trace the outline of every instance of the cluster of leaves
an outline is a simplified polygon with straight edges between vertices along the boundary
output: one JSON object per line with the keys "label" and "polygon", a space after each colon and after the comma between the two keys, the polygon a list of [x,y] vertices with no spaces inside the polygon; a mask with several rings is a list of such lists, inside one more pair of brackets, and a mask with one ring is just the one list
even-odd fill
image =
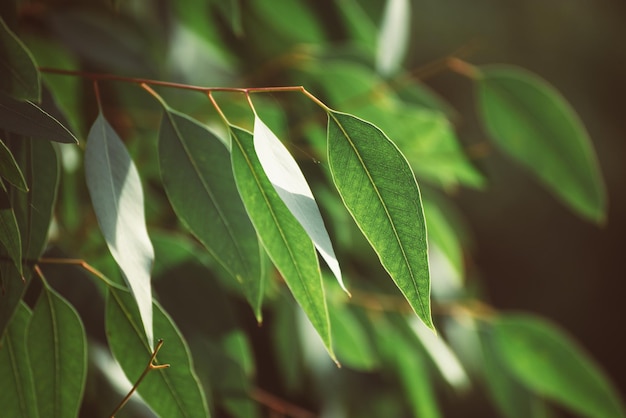
{"label": "cluster of leaves", "polygon": [[[437,382],[443,382],[461,393],[480,382],[504,417],[548,417],[556,404],[591,418],[625,416],[619,397],[593,361],[559,327],[533,315],[496,313],[474,299],[464,283],[463,231],[447,193],[457,187],[483,187],[487,180],[473,165],[454,134],[452,108],[401,68],[408,45],[410,1],[388,0],[383,10],[364,10],[356,1],[344,0],[316,6],[306,1],[282,1],[279,15],[273,2],[206,1],[189,0],[128,5],[94,1],[90,8],[51,3],[3,4],[0,22],[0,258],[0,409],[14,417],[95,415],[108,413],[140,377],[139,394],[121,413],[170,417],[261,416],[263,406],[295,416],[306,416],[306,411],[269,396],[257,386],[269,385],[307,400],[314,409],[337,416],[443,416]],[[501,66],[476,67],[454,58],[444,63],[476,84],[478,107],[487,133],[503,152],[521,164],[578,215],[602,224],[607,200],[591,143],[575,113],[551,86],[523,69]],[[196,87],[192,84],[249,85],[245,87]],[[250,322],[263,322],[263,336]],[[344,368],[329,367],[329,357]],[[318,252],[329,269],[319,267]],[[328,22],[341,22],[339,33]],[[171,368],[154,367],[153,359]],[[431,283],[435,308],[431,316]],[[182,80],[177,84],[153,78]]]}

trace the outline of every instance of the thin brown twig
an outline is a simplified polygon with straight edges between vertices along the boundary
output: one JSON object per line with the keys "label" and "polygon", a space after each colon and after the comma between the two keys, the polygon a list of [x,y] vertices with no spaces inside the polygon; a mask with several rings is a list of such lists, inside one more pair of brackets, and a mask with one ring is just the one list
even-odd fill
{"label": "thin brown twig", "polygon": [[316,418],[317,415],[299,406],[289,402],[260,388],[253,388],[251,392],[251,397],[257,402],[269,408],[273,412],[280,414],[282,416],[296,418]]}
{"label": "thin brown twig", "polygon": [[129,400],[147,374],[151,371],[161,369],[168,368],[171,366],[168,364],[164,364],[158,365],[153,363],[159,351],[163,344],[163,340],[159,339],[155,348],[146,367],[133,386],[126,396],[122,400],[118,405],[113,411],[110,416],[110,418],[114,418],[115,414],[118,413]]}

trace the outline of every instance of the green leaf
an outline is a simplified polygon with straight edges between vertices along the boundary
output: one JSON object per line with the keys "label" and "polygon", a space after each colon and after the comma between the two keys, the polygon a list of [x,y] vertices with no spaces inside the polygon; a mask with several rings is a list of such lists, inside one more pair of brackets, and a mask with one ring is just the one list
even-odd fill
{"label": "green leaf", "polygon": [[378,71],[384,76],[389,76],[394,74],[400,68],[409,44],[410,32],[411,6],[409,0],[387,0],[384,11],[383,18],[378,38],[376,60],[376,66]]}
{"label": "green leaf", "polygon": [[239,195],[233,176],[229,152],[222,142],[209,129],[186,116],[167,108],[161,125],[159,139],[159,160],[163,184],[174,211],[186,227],[193,233],[231,278],[241,284],[258,320],[260,321],[263,291],[263,276],[258,238]]}
{"label": "green leaf", "polygon": [[81,321],[76,311],[70,304],[51,288],[45,287],[35,306],[28,329],[27,340],[28,353],[31,364],[37,402],[40,417],[61,418],[69,418],[77,416],[83,393],[87,371],[86,335]]}
{"label": "green leaf", "polygon": [[602,371],[593,361],[573,340],[557,327],[543,319],[529,315],[518,314],[499,317],[492,326],[494,346],[509,371],[526,387],[540,395],[558,402],[574,411],[589,417],[622,417],[626,416],[618,394]]}
{"label": "green leaf", "polygon": [[64,143],[78,143],[78,141],[72,133],[58,121],[34,103],[30,102],[21,102],[2,95],[0,95],[0,128],[12,132],[29,137]]}
{"label": "green leaf", "polygon": [[[194,372],[191,356],[187,345],[180,332],[168,314],[155,302],[153,307],[155,333],[165,342],[157,357],[157,364],[170,364],[169,368],[150,371],[138,387],[138,392],[153,410],[162,417],[209,417],[207,403]],[[144,370],[151,355],[151,351],[142,329],[142,322],[132,296],[126,291],[110,287],[107,295],[105,316],[108,342],[115,357],[131,382],[135,382]]]}
{"label": "green leaf", "polygon": [[582,123],[574,111],[560,94],[551,86],[535,75],[520,69],[495,66],[482,68],[477,79],[478,94],[483,121],[489,134],[501,149],[524,166],[569,207],[583,217],[601,224],[606,217],[607,199],[605,188],[591,141]]}
{"label": "green leaf", "polygon": [[330,310],[330,314],[333,333],[333,343],[337,353],[338,358],[343,365],[356,370],[365,371],[371,371],[378,365],[378,361],[366,330],[348,307],[331,306]]}
{"label": "green leaf", "polygon": [[0,176],[19,189],[25,192],[28,192],[28,187],[21,171],[13,155],[2,140],[0,140]]}
{"label": "green leaf", "polygon": [[0,341],[0,370],[4,371],[0,375],[0,410],[7,416],[18,418],[34,418],[38,417],[34,387],[29,358],[27,354],[26,339],[26,331],[32,312],[22,301],[18,306],[9,326]]}
{"label": "green leaf", "polygon": [[22,274],[22,248],[20,232],[13,208],[9,199],[9,195],[4,185],[0,181],[0,243],[7,252],[13,263],[20,275]]}
{"label": "green leaf", "polygon": [[140,310],[142,323],[151,348],[153,347],[152,304],[150,274],[154,258],[154,251],[147,232],[144,211],[144,201],[139,174],[122,141],[100,112],[89,133],[85,154],[85,175],[90,196],[99,225],[111,254],[119,266]]}
{"label": "green leaf", "polygon": [[348,114],[330,111],[328,127],[328,157],[333,180],[345,205],[361,230],[378,255],[382,264],[406,298],[413,309],[429,328],[434,329],[431,317],[430,302],[430,283],[428,261],[426,228],[419,189],[412,171],[405,158],[395,145],[376,126]]}
{"label": "green leaf", "polygon": [[343,282],[340,268],[320,212],[308,183],[298,165],[287,149],[276,136],[263,122],[259,117],[255,114],[254,131],[254,148],[262,168],[279,196],[310,237],[318,251],[327,263],[341,287],[344,291],[348,292]]}
{"label": "green leaf", "polygon": [[21,41],[8,27],[0,16],[0,92],[19,100],[27,100],[40,101],[40,76],[33,58],[28,50]]}
{"label": "green leaf", "polygon": [[231,126],[232,149],[231,154],[233,169],[237,186],[252,222],[270,258],[283,277],[295,298],[306,314],[321,338],[331,357],[335,359],[332,348],[329,317],[321,274],[314,246],[305,231],[280,198],[264,172],[254,150],[252,134],[239,128]]}
{"label": "green leaf", "polygon": [[[26,193],[13,189],[11,193],[12,205],[21,234],[22,254],[24,258],[31,260],[39,258],[45,246],[58,186],[59,174],[57,156],[52,143],[45,141],[35,141],[24,138],[17,138],[7,142],[21,169],[26,175],[26,180],[30,191]],[[25,268],[23,277],[13,263],[0,260],[0,273],[2,288],[0,292],[0,336],[5,328],[25,290],[30,277],[30,271]],[[6,251],[0,247],[0,254],[7,256]]]}

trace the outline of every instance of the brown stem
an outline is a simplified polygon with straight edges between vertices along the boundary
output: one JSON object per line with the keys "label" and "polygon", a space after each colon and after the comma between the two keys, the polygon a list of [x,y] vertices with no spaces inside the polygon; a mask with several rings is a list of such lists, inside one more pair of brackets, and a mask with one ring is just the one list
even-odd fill
{"label": "brown stem", "polygon": [[257,402],[269,408],[273,412],[281,415],[278,416],[283,416],[295,418],[315,418],[317,415],[301,407],[291,403],[264,390],[259,388],[254,388],[251,392],[251,397]]}

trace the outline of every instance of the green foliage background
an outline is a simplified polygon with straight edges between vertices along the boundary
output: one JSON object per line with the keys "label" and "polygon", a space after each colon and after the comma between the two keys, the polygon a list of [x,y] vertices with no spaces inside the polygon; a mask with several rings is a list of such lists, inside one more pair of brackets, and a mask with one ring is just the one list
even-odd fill
{"label": "green foliage background", "polygon": [[[624,416],[620,398],[626,386],[619,318],[623,317],[620,240],[625,231],[623,188],[625,147],[619,133],[626,131],[614,100],[623,89],[624,54],[619,48],[621,4],[529,1],[513,5],[496,2],[322,1],[16,1],[3,2],[3,60],[14,73],[1,81],[2,174],[6,190],[2,196],[2,284],[11,296],[22,268],[30,285],[4,335],[0,363],[15,374],[3,374],[0,404],[29,416],[72,416],[80,404],[80,416],[107,416],[125,393],[116,391],[109,349],[132,381],[143,370],[153,347],[146,320],[154,314],[154,334],[166,341],[158,363],[171,363],[172,369],[151,371],[138,389],[148,406],[162,416],[229,416],[308,415],[308,410],[333,416],[570,416]],[[292,220],[267,181],[267,202],[254,201],[253,185],[264,176],[254,156],[251,134],[225,125],[204,95],[179,89],[158,89],[158,101],[134,84],[100,79],[96,98],[90,77],[60,76],[42,70],[43,93],[26,82],[15,88],[5,80],[34,80],[39,77],[20,53],[22,41],[38,66],[217,87],[303,86],[334,110],[354,114],[380,127],[406,156],[407,162],[374,126],[319,106],[299,92],[253,94],[255,115],[274,131],[298,161],[318,200],[352,299],[348,300],[324,269],[324,290],[290,270],[316,271],[306,234]],[[104,171],[82,148],[35,143],[43,139],[72,143],[72,134],[51,119],[41,126],[7,115],[6,109],[39,121],[26,99],[38,102],[81,140],[110,147],[113,189],[117,171],[126,169],[130,157],[140,172],[151,244],[142,238],[142,221],[114,231],[103,219],[112,216],[102,186],[94,186]],[[412,203],[388,206],[394,193],[419,197],[411,184],[395,181],[410,163],[420,185],[431,244],[440,250],[430,256],[437,339],[411,312],[409,304],[430,327],[423,234],[400,226],[397,249],[379,228],[386,215],[393,227]],[[77,266],[39,265],[48,280],[31,279],[31,268],[43,245],[46,214],[32,211],[54,198],[54,152],[60,157],[60,182],[45,259],[81,258],[104,273],[99,281]],[[216,91],[213,96],[231,123],[252,131],[255,120],[243,95]],[[278,209],[288,238],[272,239],[266,254],[245,238],[255,234],[245,209],[260,236],[267,221],[259,208]],[[367,159],[363,169],[383,203],[379,211],[364,205],[354,172],[362,169],[351,150]],[[597,152],[602,175],[598,176],[594,153],[576,116],[532,73],[539,74],[564,95],[582,118]],[[157,300],[151,304],[143,283],[131,278],[131,294],[123,277],[141,277],[146,267],[133,264],[139,255],[150,265],[154,249],[152,284]],[[376,45],[386,7],[412,8],[412,12],[395,18],[384,48]],[[204,224],[197,208],[217,203],[215,218],[228,213],[221,231]],[[345,137],[353,148],[332,147],[326,157],[324,110],[330,116],[332,146]],[[134,399],[118,416],[152,416],[146,405]],[[240,258],[211,237],[231,233]],[[206,185],[221,172],[230,171],[229,149],[236,177]],[[189,198],[199,187],[185,180],[195,176],[208,192],[199,199]],[[112,127],[88,133],[98,114]],[[327,349],[304,320],[296,303],[303,307]],[[126,233],[138,242],[113,244],[116,234]],[[48,193],[22,192],[33,184],[46,184]],[[119,206],[133,213],[137,200],[131,197]],[[352,223],[351,213],[382,261]],[[11,153],[25,174],[23,178],[12,168]],[[420,208],[408,223],[424,223]],[[189,163],[179,167],[181,149],[188,153]],[[0,298],[3,322],[10,305]],[[328,354],[345,365],[336,370]],[[396,29],[407,22],[408,38]],[[543,315],[508,314],[511,309]],[[448,60],[453,55],[477,66]],[[330,315],[332,344],[324,315]],[[524,131],[538,142],[524,143]],[[504,61],[509,67],[482,66]],[[400,263],[400,252],[413,261]]]}

